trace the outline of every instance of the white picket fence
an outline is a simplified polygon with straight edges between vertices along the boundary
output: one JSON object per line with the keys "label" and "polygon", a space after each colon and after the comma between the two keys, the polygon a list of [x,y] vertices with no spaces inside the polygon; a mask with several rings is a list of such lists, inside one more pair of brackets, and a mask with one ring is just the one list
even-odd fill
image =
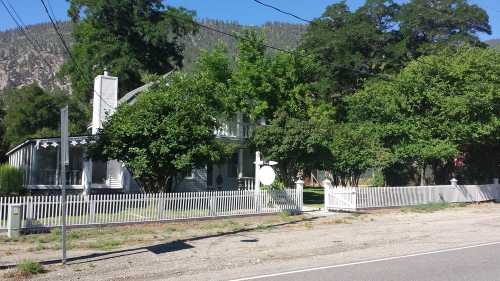
{"label": "white picket fence", "polygon": [[479,202],[496,200],[500,200],[500,186],[498,183],[485,185],[449,185],[424,186],[379,187],[333,187],[329,181],[325,181],[325,210],[342,210],[347,211],[360,209],[393,207],[406,206],[444,202],[450,203],[469,202]]}
{"label": "white picket fence", "polygon": [[[164,221],[229,216],[233,216],[272,213],[276,213],[284,211],[302,211],[302,190],[287,189],[283,190],[263,190],[259,191],[249,190],[173,193],[91,195],[87,196],[79,195],[67,195],[67,226],[84,226]],[[7,226],[8,204],[22,204],[22,211],[23,217],[22,228],[31,229],[57,227],[61,225],[61,196],[27,196],[23,197],[0,197],[0,230],[5,230]]]}

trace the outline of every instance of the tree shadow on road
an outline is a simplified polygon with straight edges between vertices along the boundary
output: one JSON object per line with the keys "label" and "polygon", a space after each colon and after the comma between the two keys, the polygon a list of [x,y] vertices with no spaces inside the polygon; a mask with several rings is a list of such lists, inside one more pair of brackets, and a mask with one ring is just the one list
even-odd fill
{"label": "tree shadow on road", "polygon": [[[309,218],[305,218],[288,222],[269,224],[263,226],[245,227],[236,230],[207,235],[197,236],[154,245],[118,250],[94,253],[86,255],[67,258],[67,264],[71,265],[74,264],[80,264],[89,263],[106,260],[135,255],[148,252],[158,255],[195,248],[187,242],[189,242],[207,239],[240,234],[246,233],[254,231],[270,229],[282,226],[293,225],[300,223],[313,221],[317,219],[317,217],[313,217]],[[61,264],[61,259],[54,259],[52,260],[39,261],[40,264],[45,265]],[[14,268],[17,265],[13,264],[11,265],[0,265],[0,269]],[[250,242],[245,239],[240,242]]]}

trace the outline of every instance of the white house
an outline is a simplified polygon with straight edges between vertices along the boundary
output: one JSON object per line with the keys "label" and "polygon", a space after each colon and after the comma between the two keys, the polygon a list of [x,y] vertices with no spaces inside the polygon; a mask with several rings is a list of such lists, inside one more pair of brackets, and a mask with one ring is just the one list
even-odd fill
{"label": "white house", "polygon": [[[105,71],[104,75],[97,76],[94,81],[94,92],[92,122],[90,127],[91,135],[75,136],[70,137],[69,153],[70,161],[66,177],[69,189],[75,193],[85,193],[136,192],[140,191],[139,185],[133,178],[123,163],[113,160],[105,162],[95,161],[86,157],[87,144],[92,141],[92,135],[96,134],[108,114],[112,114],[117,106],[122,103],[134,103],[137,95],[148,89],[151,84],[144,85],[130,92],[118,100],[118,78],[110,76]],[[225,141],[238,143],[240,147],[230,160],[226,162],[192,170],[183,175],[179,175],[174,182],[174,191],[196,191],[238,189],[252,189],[254,185],[253,153],[245,146],[254,126],[246,122],[242,114],[238,114],[233,120],[229,120],[221,129],[214,130],[214,134]],[[60,189],[60,137],[49,137],[45,138],[29,139],[7,152],[10,164],[25,171],[24,185],[33,193],[57,193]]]}

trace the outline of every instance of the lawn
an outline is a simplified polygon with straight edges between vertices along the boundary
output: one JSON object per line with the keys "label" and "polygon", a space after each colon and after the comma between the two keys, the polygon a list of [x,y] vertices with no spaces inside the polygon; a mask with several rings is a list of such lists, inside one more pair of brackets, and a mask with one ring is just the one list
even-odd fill
{"label": "lawn", "polygon": [[303,197],[304,205],[308,207],[317,208],[322,208],[324,205],[324,189],[322,188],[310,187],[306,187],[305,189],[304,187]]}

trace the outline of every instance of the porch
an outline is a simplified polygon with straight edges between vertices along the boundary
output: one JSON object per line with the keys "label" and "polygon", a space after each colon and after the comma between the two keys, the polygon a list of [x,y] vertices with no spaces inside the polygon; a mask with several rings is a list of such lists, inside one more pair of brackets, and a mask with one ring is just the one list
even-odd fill
{"label": "porch", "polygon": [[254,163],[255,159],[254,152],[247,148],[241,147],[233,154],[231,158],[223,162],[206,166],[201,168],[192,169],[177,177],[174,184],[174,191],[177,192],[235,190],[253,190],[255,185],[255,172]]}
{"label": "porch", "polygon": [[[29,190],[60,190],[61,186],[60,155],[60,138],[41,138],[28,140],[9,151],[7,154],[9,158],[9,164],[24,170],[24,185]],[[76,136],[69,139],[69,165],[66,171],[66,184],[69,189],[79,190],[88,192],[91,189],[121,189],[123,185],[124,170],[120,162],[114,161],[110,161],[104,162],[87,159],[87,146],[89,142],[89,136]]]}

